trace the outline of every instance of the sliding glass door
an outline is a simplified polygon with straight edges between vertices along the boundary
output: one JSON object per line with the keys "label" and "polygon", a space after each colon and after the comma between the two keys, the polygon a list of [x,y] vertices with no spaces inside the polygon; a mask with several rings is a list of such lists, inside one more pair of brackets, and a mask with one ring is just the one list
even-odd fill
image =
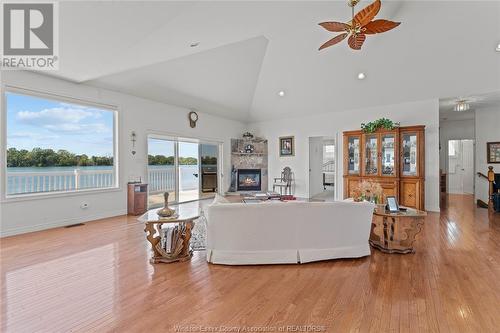
{"label": "sliding glass door", "polygon": [[199,144],[197,143],[179,141],[178,143],[179,151],[178,149],[179,170],[178,175],[179,193],[178,202],[183,202],[197,200],[200,198],[199,175],[200,174],[199,169],[200,165],[199,160]]}
{"label": "sliding glass door", "polygon": [[163,192],[169,192],[169,203],[180,203],[213,197],[218,192],[220,175],[219,171],[220,155],[220,144],[200,142],[196,140],[167,138],[158,136],[148,136],[148,176],[149,190],[148,203],[150,208],[163,206]]}
{"label": "sliding glass door", "polygon": [[169,192],[169,202],[173,202],[176,201],[177,195],[177,188],[176,184],[177,172],[177,160],[175,159],[177,147],[176,141],[152,137],[148,137],[148,182],[149,186],[148,205],[150,207],[159,207],[163,205],[164,199],[163,192]]}
{"label": "sliding glass door", "polygon": [[216,144],[203,143],[199,145],[199,154],[201,163],[200,170],[200,192],[201,198],[213,197],[218,190],[219,186],[219,174],[218,170],[219,160],[219,146]]}

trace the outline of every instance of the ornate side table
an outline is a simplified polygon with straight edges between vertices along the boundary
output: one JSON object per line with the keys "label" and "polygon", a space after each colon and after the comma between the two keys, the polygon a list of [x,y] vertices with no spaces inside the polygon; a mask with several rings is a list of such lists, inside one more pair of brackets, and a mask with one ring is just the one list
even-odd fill
{"label": "ornate side table", "polygon": [[425,211],[407,208],[407,211],[401,211],[396,213],[375,211],[373,218],[371,232],[369,242],[371,246],[385,253],[397,253],[401,254],[414,253],[413,244],[416,236],[421,230],[423,226],[424,220],[427,215]]}
{"label": "ornate side table", "polygon": [[[152,255],[150,262],[154,264],[159,263],[170,263],[180,261],[186,261],[191,259],[192,255],[192,250],[190,246],[191,232],[194,225],[194,220],[199,218],[199,209],[197,205],[194,207],[187,205],[180,205],[175,208],[177,215],[175,218],[162,218],[157,215],[157,211],[161,208],[149,210],[137,219],[145,224],[145,231],[147,240],[150,242],[152,250],[151,251]],[[176,252],[168,254],[163,251],[159,245],[161,238],[161,230],[163,224],[178,224],[180,232]]]}

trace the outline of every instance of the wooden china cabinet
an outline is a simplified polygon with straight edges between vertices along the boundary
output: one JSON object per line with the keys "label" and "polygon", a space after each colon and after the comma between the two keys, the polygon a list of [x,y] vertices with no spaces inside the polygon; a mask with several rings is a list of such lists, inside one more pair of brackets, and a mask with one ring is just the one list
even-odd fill
{"label": "wooden china cabinet", "polygon": [[425,154],[425,126],[410,126],[408,127],[400,127],[393,130],[382,129],[372,133],[364,133],[360,130],[344,132],[344,198],[352,197],[352,190],[363,180],[369,180],[379,183],[383,190],[384,196],[397,196],[400,205],[424,210],[424,188],[425,172],[424,168]]}

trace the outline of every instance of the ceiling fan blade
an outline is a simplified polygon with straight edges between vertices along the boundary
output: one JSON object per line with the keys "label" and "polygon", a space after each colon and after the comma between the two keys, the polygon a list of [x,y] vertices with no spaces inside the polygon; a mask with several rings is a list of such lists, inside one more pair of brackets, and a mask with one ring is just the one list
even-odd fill
{"label": "ceiling fan blade", "polygon": [[322,45],[321,46],[319,49],[320,50],[329,47],[338,43],[345,39],[348,35],[348,33],[344,33],[339,35],[331,39]]}
{"label": "ceiling fan blade", "polygon": [[365,29],[362,29],[363,33],[367,34],[371,34],[382,33],[391,30],[395,28],[401,24],[400,22],[395,22],[387,20],[381,19],[377,20],[375,20],[369,23],[363,27]]}
{"label": "ceiling fan blade", "polygon": [[356,35],[351,35],[348,40],[348,43],[350,47],[354,50],[360,50],[363,44],[366,39],[366,35],[364,34],[358,34]]}
{"label": "ceiling fan blade", "polygon": [[356,14],[353,19],[357,26],[362,27],[369,23],[378,13],[381,7],[381,3],[380,0],[376,0],[376,1],[366,7]]}
{"label": "ceiling fan blade", "polygon": [[347,24],[339,22],[323,22],[318,24],[323,27],[325,29],[331,32],[341,32],[346,31],[349,27]]}

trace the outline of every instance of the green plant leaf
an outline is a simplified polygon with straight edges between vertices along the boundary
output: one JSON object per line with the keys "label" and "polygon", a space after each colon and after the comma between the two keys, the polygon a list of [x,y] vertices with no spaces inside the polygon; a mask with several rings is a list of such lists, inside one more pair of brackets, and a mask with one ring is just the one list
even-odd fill
{"label": "green plant leaf", "polygon": [[361,129],[362,129],[364,133],[373,133],[377,131],[378,129],[382,128],[390,130],[392,130],[400,126],[400,122],[393,122],[392,120],[385,118],[380,118],[380,119],[367,123],[362,123],[361,125]]}

